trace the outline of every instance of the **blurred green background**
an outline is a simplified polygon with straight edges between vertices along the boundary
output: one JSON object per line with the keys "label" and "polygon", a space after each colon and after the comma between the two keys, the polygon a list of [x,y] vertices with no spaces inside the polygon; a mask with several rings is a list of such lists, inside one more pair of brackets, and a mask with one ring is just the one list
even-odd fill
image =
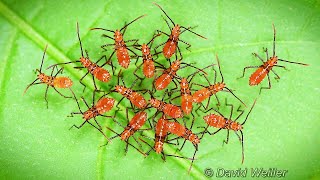
{"label": "blurred green background", "polygon": [[[192,171],[187,175],[190,161],[169,157],[165,163],[154,153],[145,158],[131,148],[125,157],[124,150],[125,144],[116,138],[111,145],[100,148],[106,142],[102,135],[87,125],[79,130],[67,130],[72,124],[81,124],[81,117],[67,118],[68,113],[77,110],[75,102],[61,97],[50,88],[48,95],[49,105],[48,110],[43,98],[45,86],[35,86],[30,88],[26,95],[22,96],[25,87],[35,79],[34,69],[38,68],[45,45],[49,44],[44,67],[57,62],[65,62],[79,58],[80,52],[76,32],[76,21],[80,23],[80,32],[84,46],[89,52],[91,59],[98,59],[102,53],[99,47],[107,41],[100,37],[101,32],[91,32],[88,28],[99,27],[114,29],[124,26],[123,24],[143,14],[148,15],[130,26],[126,33],[126,39],[139,38],[141,43],[149,40],[156,28],[168,32],[168,28],[161,17],[162,13],[151,1],[50,1],[33,0],[29,1],[0,1],[0,47],[1,51],[0,72],[0,139],[0,177],[14,179],[48,179],[103,179],[107,178],[124,179],[150,178],[157,179],[205,179],[204,170],[209,167],[215,171],[218,168],[232,169],[243,168],[275,168],[288,170],[286,177],[290,179],[320,179],[320,139],[318,134],[320,125],[320,103],[319,98],[320,76],[320,0],[268,0],[256,1],[252,0],[240,1],[233,0],[227,1],[218,0],[206,1],[192,0],[175,2],[167,0],[156,2],[162,6],[176,23],[186,26],[199,26],[194,30],[209,39],[203,40],[187,32],[180,37],[191,44],[191,52],[185,51],[185,46],[181,45],[186,62],[194,62],[199,68],[215,62],[214,54],[218,53],[227,85],[249,106],[258,95],[259,87],[249,87],[248,79],[253,70],[249,71],[243,79],[236,80],[241,75],[243,67],[251,65],[260,65],[260,61],[250,54],[256,52],[265,58],[262,47],[272,48],[272,22],[277,30],[277,55],[283,59],[308,63],[310,67],[281,63],[290,70],[276,69],[281,78],[279,82],[275,81],[272,74],[272,89],[263,92],[257,100],[257,104],[244,127],[245,143],[245,162],[241,166],[241,147],[235,134],[231,132],[229,145],[221,146],[227,132],[222,132],[213,137],[205,136],[201,142]],[[71,77],[75,82],[74,88],[79,95],[83,87],[76,81],[85,73],[69,66],[65,68],[64,75]],[[193,147],[188,143],[181,155],[190,157],[193,153]],[[85,78],[89,90],[83,95],[90,101],[91,78]],[[108,120],[100,119],[102,124],[121,130]],[[226,94],[221,100],[228,97],[233,104],[240,105],[232,96]],[[220,111],[228,117],[230,109],[222,107]],[[174,147],[166,146],[165,152],[174,153]],[[202,118],[198,117],[195,127],[203,124]],[[132,64],[126,73],[131,73],[136,67]],[[106,88],[111,85],[100,85]],[[267,85],[266,79],[262,84]]]}

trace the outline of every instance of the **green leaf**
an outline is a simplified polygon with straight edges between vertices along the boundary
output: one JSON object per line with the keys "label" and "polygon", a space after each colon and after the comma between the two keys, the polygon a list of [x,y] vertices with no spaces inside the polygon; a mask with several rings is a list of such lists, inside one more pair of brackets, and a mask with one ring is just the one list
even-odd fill
{"label": "green leaf", "polygon": [[[80,27],[80,33],[84,46],[89,52],[91,59],[97,59],[103,54],[100,45],[110,42],[100,37],[101,32],[88,31],[93,27],[101,27],[115,29],[123,26],[127,22],[143,14],[148,15],[128,27],[125,38],[139,38],[141,43],[149,40],[156,29],[168,32],[167,26],[161,17],[163,13],[149,1],[97,1],[91,2],[67,1],[44,1],[20,2],[8,1],[0,2],[0,47],[2,51],[0,70],[0,121],[1,125],[0,158],[0,177],[20,179],[57,178],[68,179],[72,178],[99,179],[113,178],[130,179],[148,178],[183,179],[190,178],[205,179],[204,170],[211,167],[216,174],[218,168],[233,169],[248,168],[248,178],[251,174],[250,168],[275,168],[288,170],[286,177],[293,179],[318,178],[320,173],[320,142],[318,131],[320,123],[319,79],[320,17],[320,4],[319,0],[241,1],[183,1],[179,2],[163,1],[158,2],[175,22],[187,27],[199,25],[193,30],[209,39],[204,40],[187,32],[182,35],[182,39],[192,44],[191,52],[185,50],[186,45],[180,44],[185,62],[194,63],[200,68],[216,62],[215,53],[219,55],[226,84],[250,107],[259,92],[260,86],[252,87],[248,86],[248,79],[253,70],[249,71],[243,79],[237,80],[245,66],[262,64],[250,54],[256,52],[265,58],[262,47],[268,47],[271,51],[273,34],[272,22],[277,30],[276,52],[279,57],[287,60],[308,63],[308,67],[278,62],[291,70],[275,69],[281,78],[278,83],[271,74],[272,90],[265,90],[258,98],[257,103],[244,127],[245,162],[241,166],[241,146],[236,135],[231,132],[229,144],[221,146],[227,132],[222,132],[212,137],[207,135],[202,139],[190,176],[187,172],[191,161],[175,158],[167,158],[166,162],[162,161],[161,157],[153,152],[146,158],[130,147],[126,157],[124,152],[125,144],[118,139],[103,147],[106,142],[104,137],[87,125],[80,129],[67,130],[74,124],[80,125],[83,121],[80,116],[69,118],[65,117],[71,112],[78,111],[75,102],[61,97],[50,88],[48,95],[49,109],[46,109],[44,98],[45,86],[32,86],[23,97],[24,88],[36,78],[33,70],[39,67],[44,47],[48,43],[48,49],[44,67],[60,62],[65,62],[79,58],[80,52],[75,25],[78,20]],[[72,78],[75,83],[73,88],[79,98],[83,87],[77,82],[86,72],[73,69],[72,66],[65,66],[64,75]],[[93,86],[90,78],[84,78],[88,88],[84,96],[90,103]],[[193,155],[194,147],[188,142],[180,154],[189,157]],[[99,118],[102,124],[120,132],[120,128],[108,119]],[[224,93],[220,98],[223,104],[225,96],[238,107],[239,103],[230,94]],[[167,154],[175,154],[175,146],[169,145],[164,147]],[[224,106],[220,110],[225,116],[229,117],[229,108]],[[195,127],[204,125],[202,117],[197,117]],[[98,85],[104,88],[109,88],[117,81],[115,77],[109,85]],[[125,125],[125,111],[121,111],[119,118]],[[124,75],[129,75],[135,67],[133,62]],[[264,80],[261,85],[266,86],[268,81]],[[158,61],[165,62],[161,55]],[[178,75],[187,75],[186,70]],[[63,94],[71,94],[66,90]],[[212,99],[212,107],[216,102]],[[113,136],[109,131],[107,136]]]}

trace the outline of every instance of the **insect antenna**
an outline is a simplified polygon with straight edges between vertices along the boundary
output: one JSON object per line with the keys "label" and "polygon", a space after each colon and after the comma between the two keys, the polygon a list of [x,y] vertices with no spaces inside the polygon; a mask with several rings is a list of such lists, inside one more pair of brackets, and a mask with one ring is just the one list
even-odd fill
{"label": "insect antenna", "polygon": [[90,30],[102,30],[110,32],[115,33],[115,31],[103,28],[90,28]]}
{"label": "insect antenna", "polygon": [[82,112],[78,101],[75,95],[75,94],[71,88],[69,88],[69,89],[73,95],[75,100],[76,100],[76,102],[78,106],[78,108],[82,115],[84,113]]}
{"label": "insect antenna", "polygon": [[256,99],[257,100],[256,98],[251,108],[244,121],[241,125],[244,125],[248,117],[256,103]]}
{"label": "insect antenna", "polygon": [[78,21],[76,25],[77,25],[77,33],[80,45],[81,53],[82,57],[84,57],[82,43],[80,38],[79,27]]}
{"label": "insect antenna", "polygon": [[233,90],[228,89],[230,88],[224,87],[226,89],[237,99],[246,107],[247,107],[245,103],[238,97],[231,91]]}
{"label": "insect antenna", "polygon": [[279,59],[277,60],[289,63],[297,64],[307,66],[309,66],[309,64],[302,63],[298,62],[289,61],[281,59]]}
{"label": "insect antenna", "polygon": [[179,68],[182,69],[188,66],[191,67],[192,67],[198,70],[198,73],[200,71],[204,73],[206,76],[207,74],[204,70],[190,64],[186,63],[181,62],[183,63],[180,64],[184,64],[187,65]]}
{"label": "insect antenna", "polygon": [[145,45],[149,45],[152,41],[154,41],[155,38],[163,34],[159,33],[153,36],[153,38]]}
{"label": "insect antenna", "polygon": [[192,27],[188,28],[187,28],[183,26],[179,26],[184,29],[186,29],[183,31],[188,31],[204,39],[208,39],[207,38],[189,29]]}
{"label": "insect antenna", "polygon": [[242,165],[244,161],[244,144],[243,146],[244,136],[242,130],[240,130],[241,135],[241,139],[242,151]]}
{"label": "insect antenna", "polygon": [[46,44],[42,58],[39,72],[41,73],[42,68],[44,60],[44,59],[48,45]]}
{"label": "insect antenna", "polygon": [[190,167],[189,168],[188,173],[189,175],[192,168],[193,163],[195,159],[194,158],[198,150],[196,149],[193,155]]}
{"label": "insect antenna", "polygon": [[127,27],[129,25],[141,18],[147,15],[145,14],[143,15],[142,15],[130,22],[121,28],[120,31],[121,31]]}
{"label": "insect antenna", "polygon": [[167,16],[174,26],[175,26],[175,23],[173,21],[167,14],[160,6],[161,5],[156,4],[158,3],[153,2],[153,4],[159,7],[163,13]]}
{"label": "insect antenna", "polygon": [[274,24],[272,24],[274,32],[273,46],[273,57],[275,57],[275,44],[276,34],[276,30]]}
{"label": "insect antenna", "polygon": [[224,82],[224,78],[221,70],[219,59],[217,54],[216,53],[216,58],[218,65],[219,70],[222,80],[222,82]]}

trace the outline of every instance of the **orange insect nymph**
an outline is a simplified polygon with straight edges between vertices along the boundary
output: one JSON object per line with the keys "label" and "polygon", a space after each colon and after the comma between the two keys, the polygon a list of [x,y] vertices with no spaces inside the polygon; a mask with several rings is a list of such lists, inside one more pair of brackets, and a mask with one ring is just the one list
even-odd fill
{"label": "orange insect nymph", "polygon": [[163,74],[154,81],[155,88],[158,90],[162,90],[166,88],[170,83],[175,76],[176,76],[176,72],[179,70],[181,62],[181,60],[175,60],[168,69],[164,70]]}
{"label": "orange insect nymph", "polygon": [[47,44],[46,46],[42,57],[40,68],[35,70],[40,74],[38,74],[36,79],[31,83],[27,86],[23,94],[24,95],[31,86],[38,84],[46,84],[47,87],[45,93],[45,99],[48,109],[48,103],[47,96],[48,88],[51,87],[61,96],[67,98],[71,98],[60,93],[57,89],[58,88],[70,88],[73,84],[72,80],[70,78],[66,77],[57,77],[57,75],[63,71],[63,68],[60,68],[54,76],[53,73],[56,67],[58,70],[57,66],[54,66],[52,69],[51,74],[50,76],[43,73],[42,70],[43,63],[47,48]]}
{"label": "orange insect nymph", "polygon": [[121,140],[126,140],[130,137],[139,129],[143,126],[147,119],[147,113],[142,111],[142,112],[137,113],[131,120],[123,132],[120,134]]}
{"label": "orange insect nymph", "polygon": [[180,108],[179,107],[172,104],[168,104],[162,101],[158,100],[154,98],[151,98],[149,101],[149,102],[151,105],[152,106],[160,111],[162,111],[164,114],[169,116],[173,118],[182,118],[183,116],[183,114]]}
{"label": "orange insect nymph", "polygon": [[[136,55],[132,50],[127,47],[126,42],[123,37],[125,32],[125,29],[131,24],[137,20],[147,15],[142,15],[130,22],[124,26],[119,30],[110,30],[102,28],[91,28],[91,30],[102,30],[106,31],[111,32],[113,33],[113,37],[109,36],[105,34],[101,35],[104,37],[114,40],[114,44],[106,44],[101,46],[104,50],[105,48],[106,47],[112,45],[114,46],[114,50],[111,54],[109,58],[110,60],[116,51],[116,53],[117,59],[119,64],[126,69],[127,69],[130,63],[130,58],[129,51],[135,54]],[[138,40],[128,40],[131,41],[135,41],[134,45]]]}
{"label": "orange insect nymph", "polygon": [[172,29],[171,36],[170,34],[169,38],[165,44],[163,48],[163,53],[166,58],[169,59],[176,51],[179,39],[180,31],[180,27],[181,26],[177,25]]}
{"label": "orange insect nymph", "polygon": [[276,75],[275,79],[280,79],[280,77],[273,69],[273,67],[280,67],[286,69],[286,67],[281,65],[277,65],[278,61],[280,61],[295,64],[306,66],[308,66],[308,64],[298,62],[294,62],[281,59],[279,59],[276,55],[275,50],[276,30],[274,26],[274,24],[272,24],[274,33],[273,40],[273,52],[272,57],[269,58],[268,49],[266,48],[265,50],[267,59],[266,63],[256,52],[252,54],[260,60],[261,60],[263,64],[259,66],[248,66],[243,69],[243,73],[241,77],[238,78],[243,78],[245,74],[245,71],[250,68],[257,68],[257,70],[250,76],[249,80],[249,84],[250,86],[254,86],[259,84],[264,80],[267,75],[268,78],[268,87],[261,87],[260,90],[260,94],[262,89],[271,89],[271,83],[269,73],[271,71]]}
{"label": "orange insect nymph", "polygon": [[115,88],[115,90],[125,97],[131,101],[133,105],[134,105],[140,109],[142,109],[146,107],[147,106],[147,102],[144,97],[140,94],[136,92],[129,88],[127,88],[123,86],[117,85]]}
{"label": "orange insect nymph", "polygon": [[[242,164],[244,160],[244,148],[243,144],[244,138],[242,130],[243,130],[243,126],[248,118],[252,110],[256,103],[256,100],[255,100],[248,113],[245,119],[242,123],[238,123],[237,120],[243,115],[244,111],[239,109],[237,110],[241,112],[235,120],[231,120],[232,115],[233,111],[233,105],[226,102],[226,105],[231,107],[231,111],[230,116],[229,118],[224,117],[221,113],[214,109],[213,110],[217,112],[219,115],[214,114],[210,114],[206,116],[202,117],[208,126],[206,128],[203,133],[203,135],[206,131],[208,134],[213,135],[219,132],[220,130],[225,129],[227,130],[227,138],[223,142],[227,144],[229,140],[229,131],[232,130],[237,135],[242,146]],[[212,127],[219,128],[218,130],[212,133],[208,132],[207,130],[209,126]],[[237,133],[240,132],[240,135]]]}
{"label": "orange insect nymph", "polygon": [[[224,80],[223,73],[222,75],[219,59],[217,53],[216,55],[216,59],[218,63],[218,66],[221,77],[221,82],[216,82],[216,76],[217,78],[216,72],[214,78],[214,82],[211,86],[211,84],[209,80],[206,76],[204,76],[209,85],[210,86],[204,86],[201,84],[194,83],[194,84],[202,87],[203,88],[197,91],[192,95],[193,97],[193,102],[200,103],[206,99],[211,97],[214,94],[218,102],[217,105],[218,107],[220,104],[220,102],[217,95],[216,95],[217,93],[222,91],[226,91],[230,93],[244,105],[246,106],[244,102],[233,93],[233,91],[228,88],[225,83]],[[206,109],[207,109],[209,105],[210,99],[209,99],[205,108]]]}
{"label": "orange insect nymph", "polygon": [[101,98],[96,104],[96,108],[99,114],[104,114],[104,113],[109,111],[113,108],[115,101],[113,98]]}
{"label": "orange insect nymph", "polygon": [[[180,57],[182,60],[182,55],[179,47],[178,46],[178,42],[180,41],[185,44],[188,45],[186,49],[187,49],[188,51],[191,46],[190,44],[186,42],[179,39],[180,35],[186,31],[188,31],[202,38],[206,39],[206,38],[190,30],[193,27],[189,27],[187,28],[174,23],[173,21],[168,15],[162,8],[161,6],[156,3],[152,3],[155,5],[163,12],[170,21],[172,23],[173,27],[171,28],[167,20],[165,19],[164,19],[166,22],[170,30],[170,34],[168,34],[159,30],[156,31],[159,32],[160,32],[168,36],[169,37],[167,41],[166,42],[161,44],[154,48],[156,49],[164,44],[163,50],[162,51],[164,56],[168,59],[170,59],[172,55],[176,53],[177,49],[179,51]],[[184,29],[182,32],[181,29]]]}
{"label": "orange insect nymph", "polygon": [[[150,48],[151,48],[156,37],[158,37],[162,34],[155,34],[150,41],[146,44],[145,43],[141,45],[141,49],[135,48],[141,51],[142,55],[137,57],[141,57],[143,60],[143,74],[146,76],[144,77],[150,78],[154,76],[155,70],[155,66],[153,56],[157,55],[160,53],[151,54]],[[138,70],[141,65],[140,64],[134,72],[134,75],[141,79],[143,79],[136,75],[136,71]]]}
{"label": "orange insect nymph", "polygon": [[155,144],[154,146],[155,152],[159,154],[160,153],[163,151],[163,146],[165,139],[167,136],[168,128],[167,130],[167,125],[165,120],[165,116],[162,116],[158,121],[155,128]]}
{"label": "orange insect nymph", "polygon": [[181,137],[190,141],[195,145],[199,144],[200,142],[200,140],[196,134],[192,133],[193,132],[182,125],[176,122],[171,122],[167,121],[168,131],[169,132]]}

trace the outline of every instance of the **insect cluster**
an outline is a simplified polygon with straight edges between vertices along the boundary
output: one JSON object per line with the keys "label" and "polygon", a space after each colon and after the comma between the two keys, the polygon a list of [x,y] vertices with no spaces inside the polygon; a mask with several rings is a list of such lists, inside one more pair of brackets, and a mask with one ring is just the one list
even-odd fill
{"label": "insect cluster", "polygon": [[[256,103],[255,99],[247,112],[240,105],[237,110],[238,116],[232,120],[234,105],[225,101],[225,105],[232,109],[229,117],[219,112],[220,103],[219,94],[224,91],[231,95],[246,108],[246,104],[225,83],[218,56],[216,54],[216,63],[200,68],[185,62],[180,47],[181,42],[189,50],[191,44],[179,38],[183,33],[188,32],[202,39],[207,38],[191,30],[196,27],[177,25],[158,4],[154,3],[164,14],[163,18],[171,32],[156,30],[149,42],[139,44],[138,39],[126,40],[124,36],[128,26],[147,15],[140,16],[116,30],[101,28],[91,28],[102,33],[102,37],[114,42],[100,46],[108,55],[104,55],[95,62],[89,58],[88,52],[84,49],[80,38],[79,27],[77,22],[77,32],[81,53],[79,60],[51,65],[46,69],[51,69],[51,75],[43,74],[43,64],[47,47],[45,47],[40,67],[36,80],[28,85],[25,92],[33,85],[46,84],[45,99],[48,108],[47,92],[51,86],[58,94],[65,98],[71,98],[75,100],[80,112],[72,112],[70,116],[82,115],[83,123],[79,125],[72,125],[70,129],[75,128],[80,129],[83,125],[88,124],[98,131],[110,142],[118,137],[127,144],[124,152],[128,151],[129,146],[140,152],[143,156],[147,156],[153,151],[158,154],[162,154],[163,161],[169,156],[191,160],[190,170],[200,143],[205,134],[213,136],[223,129],[227,131],[227,137],[224,143],[228,143],[230,130],[234,132],[241,143],[242,153],[242,164],[244,160],[244,142],[243,127]],[[87,86],[82,81],[87,75],[91,76],[94,88],[92,95],[92,102],[91,107],[83,97],[80,97],[88,109],[83,112],[77,97],[72,89],[73,82],[70,78],[57,76],[63,72],[63,67],[58,67],[66,64],[77,64],[76,69],[85,69],[86,73],[79,81],[84,87],[83,92]],[[249,86],[260,84],[267,75],[269,87],[260,87],[260,94],[262,89],[271,89],[269,73],[270,71],[276,75],[276,79],[281,79],[272,67],[286,68],[276,63],[279,61],[303,65],[307,64],[289,61],[278,58],[275,53],[276,30],[273,25],[274,34],[272,58],[270,57],[266,48],[267,61],[264,61],[258,54],[252,53],[264,63],[260,66],[249,66],[244,68],[242,78],[248,68],[258,68],[249,78]],[[194,146],[194,152],[192,157],[186,157],[173,154],[165,154],[163,146],[167,143],[177,147],[177,150],[182,151],[187,140]],[[98,116],[114,122],[121,128],[123,132],[117,132],[109,127],[103,127],[97,120]],[[114,76],[117,80],[117,84],[108,89],[98,88],[99,84],[110,83]],[[123,72],[130,67],[135,59],[135,69],[132,76],[126,77]],[[128,121],[125,126],[119,117],[119,111],[123,111],[125,106],[126,116]],[[160,43],[152,49],[153,43],[161,37],[168,36],[167,40]],[[59,91],[60,88],[69,88],[72,96],[66,96]],[[125,80],[134,77],[135,81],[129,86],[125,84]],[[144,135],[145,131],[154,132],[154,138]],[[177,74],[184,69],[189,75],[184,77]],[[195,121],[204,123],[204,125],[196,128],[193,126]],[[217,104],[209,103],[212,96],[216,99]],[[237,122],[243,114],[247,114],[242,122]],[[157,61],[159,56],[163,56],[167,61]],[[106,132],[116,134],[112,137],[108,137]],[[217,81],[218,71],[221,77],[221,81]],[[121,99],[116,101],[117,94],[121,95]],[[113,111],[113,115],[105,115],[105,113]],[[210,71],[214,73],[214,77],[208,75]],[[215,132],[210,132],[210,128],[215,128]],[[97,93],[101,97],[96,101]],[[201,83],[200,79],[207,82],[205,84]],[[129,114],[134,114],[130,121]],[[115,57],[119,63],[113,62]],[[141,58],[143,63],[138,64]],[[193,81],[197,76],[197,82]],[[127,106],[129,101],[131,105]]]}

